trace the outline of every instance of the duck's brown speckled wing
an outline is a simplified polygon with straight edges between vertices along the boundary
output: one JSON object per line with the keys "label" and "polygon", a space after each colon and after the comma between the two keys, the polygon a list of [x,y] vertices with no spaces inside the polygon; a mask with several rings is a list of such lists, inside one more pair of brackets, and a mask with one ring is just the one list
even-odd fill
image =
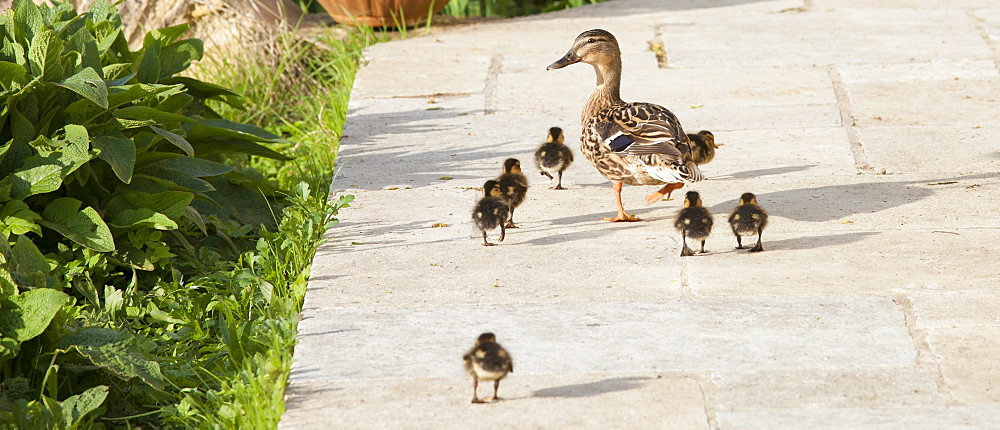
{"label": "duck's brown speckled wing", "polygon": [[[649,185],[676,182],[694,182],[702,180],[703,176],[691,159],[689,140],[676,117],[668,110],[658,105],[647,103],[625,103],[602,111],[592,117],[584,126],[581,150],[605,177],[612,180],[618,180],[631,185]],[[616,152],[607,141],[620,133],[630,145]]]}

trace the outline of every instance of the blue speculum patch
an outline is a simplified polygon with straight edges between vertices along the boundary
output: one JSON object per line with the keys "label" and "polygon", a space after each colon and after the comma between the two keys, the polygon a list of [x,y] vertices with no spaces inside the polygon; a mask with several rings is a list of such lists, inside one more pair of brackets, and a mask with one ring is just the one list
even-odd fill
{"label": "blue speculum patch", "polygon": [[613,152],[621,152],[625,150],[635,142],[629,136],[624,134],[618,134],[617,137],[609,138],[606,142],[611,148]]}

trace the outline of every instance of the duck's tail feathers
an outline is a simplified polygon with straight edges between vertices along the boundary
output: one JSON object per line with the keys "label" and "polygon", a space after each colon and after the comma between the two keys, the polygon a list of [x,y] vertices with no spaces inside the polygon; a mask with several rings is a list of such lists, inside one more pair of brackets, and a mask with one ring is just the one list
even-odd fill
{"label": "duck's tail feathers", "polygon": [[647,166],[647,172],[653,177],[667,183],[688,183],[697,182],[703,180],[704,176],[700,171],[695,163],[691,162],[685,163],[676,163],[670,166]]}

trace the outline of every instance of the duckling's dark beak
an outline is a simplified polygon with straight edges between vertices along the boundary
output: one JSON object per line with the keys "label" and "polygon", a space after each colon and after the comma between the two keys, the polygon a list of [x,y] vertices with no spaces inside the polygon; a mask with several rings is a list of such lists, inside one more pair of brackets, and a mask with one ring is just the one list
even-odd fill
{"label": "duckling's dark beak", "polygon": [[573,51],[569,51],[566,55],[561,58],[547,67],[546,70],[560,69],[569,65],[576,63],[580,61],[580,59]]}

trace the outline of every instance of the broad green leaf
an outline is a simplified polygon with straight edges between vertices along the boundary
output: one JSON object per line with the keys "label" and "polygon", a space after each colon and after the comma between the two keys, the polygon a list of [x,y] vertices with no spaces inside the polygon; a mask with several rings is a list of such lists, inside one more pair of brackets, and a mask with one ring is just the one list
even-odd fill
{"label": "broad green leaf", "polygon": [[24,1],[22,0],[13,5],[14,15],[13,22],[18,32],[24,34],[27,40],[32,40],[36,34],[40,32],[44,27],[44,19],[38,6],[32,1]]}
{"label": "broad green leaf", "polygon": [[162,45],[162,41],[156,39],[150,32],[146,34],[140,56],[133,66],[133,71],[136,72],[136,78],[139,82],[150,84],[157,83],[160,77],[160,48]]}
{"label": "broad green leaf", "polygon": [[185,33],[189,27],[187,23],[177,25],[158,29],[149,32],[147,36],[163,43],[172,43]]}
{"label": "broad green leaf", "polygon": [[170,91],[179,91],[181,87],[177,85],[141,84],[134,84],[126,86],[112,86],[108,88],[108,102],[110,107],[115,107],[141,100],[154,95]]}
{"label": "broad green leaf", "polygon": [[172,220],[179,220],[189,206],[194,197],[192,193],[176,191],[161,192],[153,195],[150,204],[146,206],[158,212],[164,214]]}
{"label": "broad green leaf", "polygon": [[86,128],[79,125],[71,124],[64,127],[64,136],[55,141],[50,141],[42,135],[31,144],[40,153],[24,159],[18,170],[0,180],[0,189],[5,183],[11,187],[10,196],[14,199],[21,199],[33,195],[46,193],[54,191],[60,187],[64,178],[90,160],[92,156],[89,150],[89,137]]}
{"label": "broad green leaf", "polygon": [[124,130],[153,126],[157,124],[157,121],[153,120],[135,120],[120,118],[116,118],[112,120],[117,122],[121,129]]}
{"label": "broad green leaf", "polygon": [[125,183],[131,182],[136,159],[136,153],[135,142],[131,139],[121,137],[106,135],[96,136],[92,139],[93,147],[100,150],[99,158],[109,164],[118,178]]}
{"label": "broad green leaf", "polygon": [[196,39],[188,39],[161,47],[160,62],[161,67],[160,76],[171,76],[189,68],[192,62],[198,60],[202,59],[204,49],[202,40]]}
{"label": "broad green leaf", "polygon": [[273,211],[267,200],[259,190],[243,185],[232,185],[226,177],[211,177],[206,179],[215,187],[216,191],[206,192],[205,195],[222,207],[215,207],[197,200],[192,203],[199,211],[207,216],[214,214],[223,219],[233,217],[242,222],[254,226],[265,226],[272,229],[276,224]]}
{"label": "broad green leaf", "polygon": [[63,423],[67,429],[77,427],[86,415],[98,409],[103,403],[107,397],[108,393],[108,387],[104,385],[100,385],[89,389],[78,395],[71,396],[61,402]]}
{"label": "broad green leaf", "polygon": [[259,127],[248,124],[239,123],[221,119],[200,119],[197,124],[185,125],[184,128],[188,130],[187,139],[192,142],[212,138],[231,138],[248,140],[254,142],[285,143],[290,143],[287,139],[282,138],[267,131]]}
{"label": "broad green leaf", "polygon": [[136,75],[132,71],[132,67],[131,63],[114,63],[102,67],[102,71],[105,78],[110,80],[106,82],[109,87],[122,85]]}
{"label": "broad green leaf", "polygon": [[75,124],[69,124],[64,127],[65,140],[69,143],[63,147],[63,156],[59,158],[71,164],[82,164],[91,159],[89,152],[90,142],[90,137],[87,128],[81,125]]}
{"label": "broad green leaf", "polygon": [[193,192],[202,192],[211,191],[215,189],[212,185],[204,180],[197,178],[186,173],[171,169],[153,166],[148,166],[137,170],[135,176],[143,175],[144,176],[163,179]]}
{"label": "broad green leaf", "polygon": [[171,95],[170,95],[156,105],[156,109],[166,112],[171,112],[175,113],[192,102],[195,98],[189,94],[183,93],[176,93]]}
{"label": "broad green leaf", "polygon": [[200,177],[215,176],[227,173],[235,169],[233,166],[199,158],[182,156],[175,156],[159,161],[150,164],[150,166],[165,168],[182,172],[195,177]]}
{"label": "broad green leaf", "polygon": [[16,109],[11,111],[11,122],[13,138],[14,142],[25,144],[31,141],[35,138],[36,134],[34,126],[31,121],[26,118],[19,110]]}
{"label": "broad green leaf", "polygon": [[43,30],[35,35],[31,42],[28,53],[30,69],[35,76],[41,76],[45,81],[52,82],[61,80],[63,77],[64,68],[61,61],[61,57],[63,49],[63,42],[53,30]]}
{"label": "broad green leaf", "polygon": [[24,87],[29,81],[27,74],[27,70],[19,64],[4,61],[0,61],[0,85],[4,89],[14,91]]}
{"label": "broad green leaf", "polygon": [[99,214],[93,208],[89,206],[77,212],[82,203],[74,198],[65,197],[54,200],[46,207],[42,214],[42,219],[37,222],[58,232],[76,243],[99,252],[110,252],[115,250],[115,244],[109,228]]}
{"label": "broad green leaf", "polygon": [[35,155],[26,159],[21,169],[10,175],[0,180],[0,185],[9,184],[11,188],[10,193],[10,198],[20,200],[32,195],[48,193],[54,191],[60,187],[65,176],[63,172],[64,166],[49,158]]}
{"label": "broad green leaf", "polygon": [[114,111],[114,115],[120,118],[139,120],[145,120],[149,119],[154,120],[160,123],[183,122],[194,122],[196,121],[186,116],[176,114],[162,111],[148,106],[130,106],[128,107],[120,108]]}
{"label": "broad green leaf", "polygon": [[194,156],[195,152],[192,146],[184,137],[172,132],[156,127],[150,127],[155,133],[161,136],[170,143],[182,150],[189,156]]}
{"label": "broad green leaf", "polygon": [[149,311],[149,315],[152,319],[169,323],[176,324],[185,324],[185,321],[177,318],[173,317],[168,313],[158,309],[153,309]]}
{"label": "broad green leaf", "polygon": [[143,208],[135,210],[126,210],[118,213],[109,223],[110,226],[121,228],[129,228],[139,226],[152,228],[160,230],[174,230],[178,228],[178,224],[165,215],[154,211],[150,209]]}
{"label": "broad green leaf", "polygon": [[41,237],[41,228],[35,221],[42,218],[38,214],[30,210],[27,204],[20,200],[12,200],[5,203],[0,210],[0,233],[5,237],[9,237],[12,235],[22,235],[28,232],[33,232]]}
{"label": "broad green leaf", "polygon": [[[11,255],[14,272],[27,274],[33,272],[49,273],[49,265],[44,256],[27,236],[19,236],[17,241],[11,249]],[[45,286],[43,285],[34,285],[37,286]]]}
{"label": "broad green leaf", "polygon": [[120,257],[125,263],[138,270],[151,271],[155,269],[155,265],[154,264],[145,252],[129,245],[125,245],[119,253]]}
{"label": "broad green leaf", "polygon": [[96,22],[105,21],[110,20],[114,14],[115,16],[114,8],[109,0],[96,0],[91,5],[89,9],[90,11],[91,19]]}
{"label": "broad green leaf", "polygon": [[194,224],[201,230],[204,235],[208,236],[207,226],[204,218],[197,209],[190,205],[185,208],[184,217],[190,221]]}
{"label": "broad green leaf", "polygon": [[18,295],[0,300],[0,333],[19,342],[24,342],[41,334],[48,326],[54,316],[70,297],[65,294],[56,290],[45,288],[39,288],[26,291]]}
{"label": "broad green leaf", "polygon": [[93,68],[88,67],[61,82],[55,85],[66,88],[80,95],[101,107],[106,109],[109,107],[108,90],[104,81]]}
{"label": "broad green leaf", "polygon": [[84,27],[77,30],[67,43],[66,48],[81,53],[81,62],[80,66],[85,69],[91,68],[97,71],[102,69],[102,64],[98,53],[96,41],[90,31]]}
{"label": "broad green leaf", "polygon": [[146,359],[138,349],[137,343],[131,335],[109,329],[93,327],[82,329],[65,336],[59,342],[60,348],[66,350],[72,348],[88,359],[94,364],[125,380],[137,377],[157,389],[163,389],[166,384],[166,379],[161,372],[159,365],[154,361]]}
{"label": "broad green leaf", "polygon": [[245,154],[258,156],[271,159],[287,161],[294,158],[277,152],[257,143],[238,139],[208,139],[192,144],[192,148],[201,156],[212,154],[227,153]]}
{"label": "broad green leaf", "polygon": [[161,84],[171,85],[172,84],[181,84],[187,89],[187,93],[200,98],[208,98],[216,96],[227,96],[240,97],[240,95],[227,88],[214,84],[201,81],[193,78],[180,76],[165,78],[160,81]]}
{"label": "broad green leaf", "polygon": [[108,202],[105,209],[108,215],[117,219],[120,213],[145,209],[161,214],[171,220],[178,221],[195,196],[191,192],[169,191],[152,194],[144,192],[130,191],[116,196]]}

